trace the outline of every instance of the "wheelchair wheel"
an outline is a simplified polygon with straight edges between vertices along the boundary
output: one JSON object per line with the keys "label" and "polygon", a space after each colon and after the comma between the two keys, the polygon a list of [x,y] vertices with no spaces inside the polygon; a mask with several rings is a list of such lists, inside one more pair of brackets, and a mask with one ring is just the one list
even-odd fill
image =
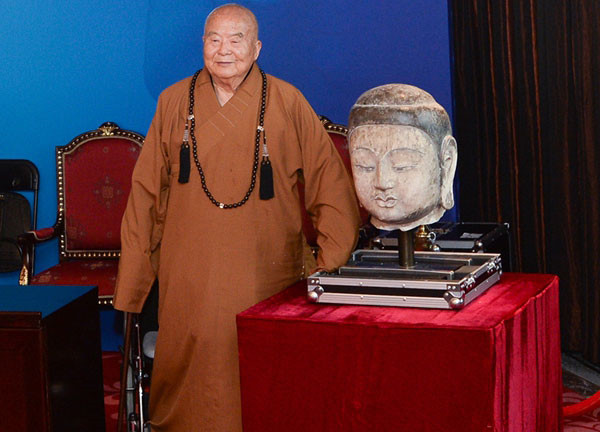
{"label": "wheelchair wheel", "polygon": [[[148,423],[148,407],[150,383],[150,374],[152,359],[148,358],[144,354],[138,314],[127,314],[126,322],[126,326],[130,327],[129,334],[130,332],[129,344],[126,340],[124,358],[124,368],[125,378],[124,406],[127,428],[127,432],[150,432],[150,427]],[[119,418],[119,425],[121,425],[123,420]]]}

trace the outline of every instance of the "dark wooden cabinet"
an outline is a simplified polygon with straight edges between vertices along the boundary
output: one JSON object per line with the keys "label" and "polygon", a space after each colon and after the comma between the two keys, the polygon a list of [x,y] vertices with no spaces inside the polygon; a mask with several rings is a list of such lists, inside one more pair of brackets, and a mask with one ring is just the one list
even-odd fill
{"label": "dark wooden cabinet", "polygon": [[62,286],[0,286],[0,432],[43,432],[96,431],[101,432],[105,431],[99,317],[96,287]]}

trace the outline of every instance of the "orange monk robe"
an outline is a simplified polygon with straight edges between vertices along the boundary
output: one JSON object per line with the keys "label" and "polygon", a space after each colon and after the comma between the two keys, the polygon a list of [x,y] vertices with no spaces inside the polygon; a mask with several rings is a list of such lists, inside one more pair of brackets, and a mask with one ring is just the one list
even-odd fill
{"label": "orange monk robe", "polygon": [[[274,199],[260,201],[258,192],[259,182],[246,204],[236,209],[220,209],[210,202],[202,188],[200,178],[192,157],[189,184],[178,184],[179,154],[188,108],[189,78],[175,84],[163,92],[133,175],[131,192],[122,225],[122,252],[114,301],[115,308],[139,313],[156,274],[159,280],[159,329],[152,380],[150,409],[153,431],[241,431],[241,422],[235,315],[314,271],[305,265],[306,242],[303,236],[297,184],[300,174],[305,180],[307,209],[314,218],[321,250],[317,260],[317,268],[331,270],[345,263],[357,240],[359,217],[351,180],[336,150],[312,109],[298,90],[284,81],[268,75],[267,103],[264,122],[274,179]],[[198,76],[195,93],[195,112],[198,155],[210,191],[219,202],[234,203],[244,198],[250,184],[256,130],[259,120],[262,78],[255,65],[249,75],[227,104],[219,106],[206,69]]]}

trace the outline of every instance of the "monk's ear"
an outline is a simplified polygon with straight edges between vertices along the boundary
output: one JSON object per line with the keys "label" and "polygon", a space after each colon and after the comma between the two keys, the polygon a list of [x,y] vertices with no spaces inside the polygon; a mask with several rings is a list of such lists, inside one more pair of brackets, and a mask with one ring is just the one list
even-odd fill
{"label": "monk's ear", "polygon": [[262,43],[261,41],[257,39],[255,43],[255,49],[254,60],[255,62],[258,58],[262,47]]}
{"label": "monk's ear", "polygon": [[442,206],[447,210],[451,209],[454,205],[453,190],[453,184],[457,163],[457,144],[455,138],[450,135],[446,135],[443,140],[440,151],[441,179],[441,198]]}

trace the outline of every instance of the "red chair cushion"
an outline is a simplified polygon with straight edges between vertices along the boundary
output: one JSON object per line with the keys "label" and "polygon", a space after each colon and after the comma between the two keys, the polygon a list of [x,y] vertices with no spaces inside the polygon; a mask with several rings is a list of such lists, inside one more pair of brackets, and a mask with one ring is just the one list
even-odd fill
{"label": "red chair cushion", "polygon": [[131,185],[131,174],[140,150],[140,146],[128,139],[118,137],[90,140],[80,145],[71,153],[65,154],[64,169],[64,198],[66,231],[66,247],[68,251],[87,250],[120,250],[120,226]]}
{"label": "red chair cushion", "polygon": [[99,297],[108,296],[112,296],[114,291],[118,266],[118,260],[78,260],[64,261],[51,268],[33,276],[31,284],[42,285],[98,285]]}

